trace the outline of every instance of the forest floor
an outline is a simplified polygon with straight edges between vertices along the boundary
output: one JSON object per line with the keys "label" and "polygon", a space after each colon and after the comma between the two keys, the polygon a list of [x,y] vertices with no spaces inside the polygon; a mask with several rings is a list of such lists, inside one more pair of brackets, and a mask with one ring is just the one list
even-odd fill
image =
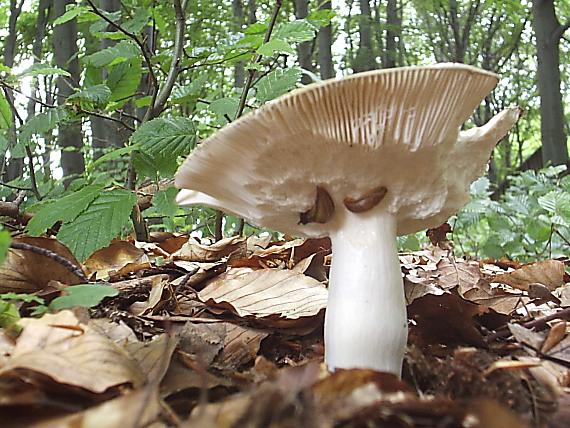
{"label": "forest floor", "polygon": [[[293,427],[542,427],[561,428],[570,426],[570,276],[564,272],[569,260],[547,260],[525,265],[505,260],[466,260],[455,257],[447,241],[435,238],[434,247],[400,255],[410,322],[408,345],[401,380],[392,375],[366,370],[340,370],[330,375],[324,366],[323,317],[327,296],[326,279],[332,256],[328,239],[273,242],[268,238],[227,238],[209,246],[183,235],[156,234],[153,244],[118,240],[80,265],[63,245],[49,238],[16,238],[0,273],[0,292],[6,300],[11,298],[23,318],[0,331],[0,426],[5,427]],[[109,295],[94,307],[91,302],[94,287],[73,292],[69,285],[86,283],[86,279]]]}

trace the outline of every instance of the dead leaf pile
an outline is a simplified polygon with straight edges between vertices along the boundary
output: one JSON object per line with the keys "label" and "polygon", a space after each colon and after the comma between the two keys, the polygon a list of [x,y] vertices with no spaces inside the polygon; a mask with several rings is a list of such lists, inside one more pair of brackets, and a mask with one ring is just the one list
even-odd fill
{"label": "dead leaf pile", "polygon": [[92,309],[78,308],[32,317],[33,304],[18,304],[22,317],[17,327],[0,330],[0,418],[3,427],[179,426],[220,427],[257,426],[288,427],[433,427],[568,427],[570,395],[570,293],[564,263],[555,259],[524,266],[496,261],[476,262],[453,257],[450,247],[435,247],[400,255],[410,322],[409,344],[402,379],[368,370],[341,370],[329,375],[324,367],[322,332],[331,254],[329,239],[274,241],[269,237],[231,237],[214,243],[162,232],[152,244],[117,240],[80,265],[64,246],[47,238],[17,238],[50,253],[12,249],[0,272],[0,293],[33,293],[49,301],[65,292],[67,286],[87,281],[113,286],[119,292]]}

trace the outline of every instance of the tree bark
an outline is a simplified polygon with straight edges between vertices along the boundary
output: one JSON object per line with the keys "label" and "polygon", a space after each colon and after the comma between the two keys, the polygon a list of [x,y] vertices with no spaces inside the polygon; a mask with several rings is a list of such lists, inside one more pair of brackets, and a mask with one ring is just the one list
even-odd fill
{"label": "tree bark", "polygon": [[[329,79],[335,77],[335,72],[332,57],[332,46],[333,42],[332,31],[332,25],[329,25],[320,29],[318,35],[318,61],[320,76],[323,79]],[[331,1],[327,1],[322,3],[320,7],[322,9],[331,9]]]}
{"label": "tree bark", "polygon": [[568,163],[567,139],[564,128],[565,121],[561,90],[559,41],[567,26],[561,26],[555,13],[554,0],[533,0],[532,8],[534,29],[537,48],[537,56],[538,66],[537,70],[540,101],[542,152],[543,165],[551,164],[556,165]]}
{"label": "tree bark", "polygon": [[[307,41],[299,44],[298,49],[298,55],[299,63],[300,67],[306,70],[313,72],[314,68],[312,60],[312,41]],[[308,14],[309,0],[295,0],[295,15],[297,19],[301,19],[306,18]],[[301,82],[304,84],[308,84],[312,82],[312,80],[309,75],[303,74]]]}
{"label": "tree bark", "polygon": [[397,66],[397,62],[399,57],[398,52],[398,41],[401,36],[401,26],[402,22],[398,10],[398,0],[388,0],[386,8],[386,25],[387,23],[385,44],[386,48],[383,64],[383,68],[392,68]]}
{"label": "tree bark", "polygon": [[[236,32],[241,31],[244,20],[244,10],[242,0],[232,0],[232,8],[233,12],[234,24]],[[239,88],[243,88],[245,80],[245,70],[243,61],[238,61],[234,68],[234,87]]]}
{"label": "tree bark", "polygon": [[[77,27],[76,20],[72,19],[66,23],[56,26],[53,31],[54,58],[57,66],[69,72],[70,76],[58,76],[57,83],[58,93],[57,100],[58,105],[64,105],[67,98],[74,93],[74,88],[78,88],[80,76],[80,69],[78,57],[77,34]],[[65,179],[64,184],[68,185],[75,176],[83,173],[85,169],[84,157],[82,152],[83,144],[83,136],[81,122],[77,121],[72,123],[59,125],[58,144],[61,149],[61,165]],[[65,14],[67,4],[74,4],[74,0],[54,0],[54,10],[56,18]]]}
{"label": "tree bark", "polygon": [[[3,44],[4,52],[3,58],[5,66],[12,68],[14,64],[14,59],[16,52],[17,27],[16,27],[17,21],[21,13],[24,1],[10,0],[10,16],[8,22],[8,33]],[[0,156],[1,167],[0,174],[5,181],[10,181],[22,175],[23,171],[23,159],[19,158],[11,158],[6,164],[5,159],[5,153],[1,153]],[[8,147],[14,147],[17,142],[16,125],[14,121],[8,131]],[[5,94],[11,105],[14,101],[14,95],[11,89],[5,87]]]}
{"label": "tree bark", "polygon": [[359,0],[360,9],[359,30],[359,43],[356,57],[354,58],[352,67],[355,73],[372,70],[378,68],[372,43],[372,18],[370,4],[370,0]]}
{"label": "tree bark", "polygon": [[257,22],[256,12],[257,12],[256,0],[249,0],[248,3],[248,22],[250,25]]}

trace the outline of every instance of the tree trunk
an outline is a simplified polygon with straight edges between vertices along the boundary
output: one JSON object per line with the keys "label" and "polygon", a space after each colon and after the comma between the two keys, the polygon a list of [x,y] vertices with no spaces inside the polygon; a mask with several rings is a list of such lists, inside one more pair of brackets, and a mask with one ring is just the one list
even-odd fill
{"label": "tree trunk", "polygon": [[540,97],[541,130],[542,144],[542,157],[544,166],[550,163],[556,165],[568,163],[568,157],[567,142],[564,127],[565,122],[561,91],[560,63],[559,50],[559,41],[567,26],[562,26],[555,15],[554,0],[533,0],[532,8],[534,29],[537,47],[538,74],[538,86]]}
{"label": "tree trunk", "polygon": [[359,0],[360,8],[359,31],[359,44],[356,56],[353,62],[352,67],[355,73],[376,69],[377,65],[372,44],[372,20],[370,4],[370,0]]}
{"label": "tree trunk", "polygon": [[[232,0],[232,6],[234,22],[235,29],[236,33],[241,31],[244,20],[244,12],[242,0]],[[245,80],[245,70],[243,61],[238,61],[234,68],[234,87],[239,88],[243,88]]]}
{"label": "tree trunk", "polygon": [[[40,0],[38,6],[38,11],[36,23],[36,31],[35,38],[32,45],[33,64],[41,63],[43,56],[43,45],[45,38],[50,6],[51,6],[52,0]],[[27,111],[27,115],[28,119],[36,115],[36,99],[41,98],[38,92],[39,84],[38,77],[34,77],[33,80],[31,93],[32,97],[28,100]],[[43,164],[44,174],[44,182],[52,176],[49,162]],[[45,152],[41,159],[49,158],[48,146],[50,142],[47,136],[44,136],[45,148]]]}
{"label": "tree trunk", "polygon": [[[8,33],[4,41],[4,54],[3,58],[5,66],[12,68],[14,64],[14,59],[16,51],[16,46],[17,30],[16,26],[18,18],[21,13],[24,1],[10,0],[10,15],[8,23]],[[11,158],[7,164],[5,161],[5,153],[1,153],[0,156],[1,167],[0,174],[6,182],[10,181],[22,175],[23,171],[23,159],[19,158]],[[17,142],[16,125],[14,121],[8,131],[8,147],[14,147]],[[10,103],[13,104],[14,100],[13,90],[5,87],[5,94]]]}
{"label": "tree trunk", "polygon": [[[332,25],[329,25],[320,29],[318,35],[318,61],[320,76],[323,79],[329,79],[335,77],[335,72],[332,59],[332,51],[331,49],[333,41],[332,32]],[[322,3],[320,7],[322,9],[331,9],[331,1],[327,1]]]}
{"label": "tree trunk", "polygon": [[392,68],[397,66],[398,54],[398,40],[401,36],[401,20],[398,11],[398,0],[388,0],[386,8],[386,22],[387,26],[386,31],[386,37],[385,42],[386,48],[383,65],[384,68]]}
{"label": "tree trunk", "polygon": [[[56,65],[70,73],[70,77],[59,76],[57,80],[58,95],[57,99],[58,105],[64,105],[67,97],[74,93],[74,88],[78,87],[80,76],[77,41],[77,29],[76,20],[73,19],[65,23],[54,27],[53,34],[54,56]],[[74,175],[79,175],[83,173],[85,168],[84,159],[82,151],[83,145],[83,135],[80,121],[59,126],[58,143],[61,150],[61,163],[66,185],[70,183]],[[54,0],[54,9],[56,18],[65,14],[67,4],[74,4],[74,0]]]}
{"label": "tree trunk", "polygon": [[[298,53],[299,63],[300,67],[306,70],[313,72],[314,70],[312,59],[312,41],[307,41],[299,44],[298,49]],[[308,8],[309,0],[295,0],[295,15],[297,19],[302,19],[307,17],[308,13]],[[304,84],[308,84],[312,82],[312,80],[309,75],[303,74],[301,82]]]}
{"label": "tree trunk", "polygon": [[248,3],[248,24],[252,24],[257,22],[256,11],[257,11],[256,0],[249,0]]}

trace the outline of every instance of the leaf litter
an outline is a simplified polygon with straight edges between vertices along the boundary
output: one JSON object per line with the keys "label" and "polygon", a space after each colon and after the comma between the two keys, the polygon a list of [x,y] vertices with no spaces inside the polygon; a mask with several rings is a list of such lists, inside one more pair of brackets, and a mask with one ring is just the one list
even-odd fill
{"label": "leaf litter", "polygon": [[[71,427],[177,426],[224,427],[253,426],[302,427],[567,427],[570,420],[570,289],[564,261],[551,260],[525,265],[496,260],[476,261],[458,258],[434,236],[432,248],[399,254],[408,308],[410,334],[402,377],[360,369],[327,372],[324,363],[323,325],[331,251],[329,239],[292,240],[273,243],[269,237],[227,238],[213,244],[185,236],[163,233],[151,244],[116,240],[80,264],[62,244],[48,238],[17,238],[52,253],[11,249],[0,273],[0,293],[20,310],[21,320],[0,330],[0,415],[2,426]],[[95,286],[105,285],[117,291],[95,306],[76,302],[77,307],[33,316],[35,300],[17,296],[31,294],[49,302],[66,295],[66,287],[87,282]],[[53,260],[52,252],[68,262]]]}

